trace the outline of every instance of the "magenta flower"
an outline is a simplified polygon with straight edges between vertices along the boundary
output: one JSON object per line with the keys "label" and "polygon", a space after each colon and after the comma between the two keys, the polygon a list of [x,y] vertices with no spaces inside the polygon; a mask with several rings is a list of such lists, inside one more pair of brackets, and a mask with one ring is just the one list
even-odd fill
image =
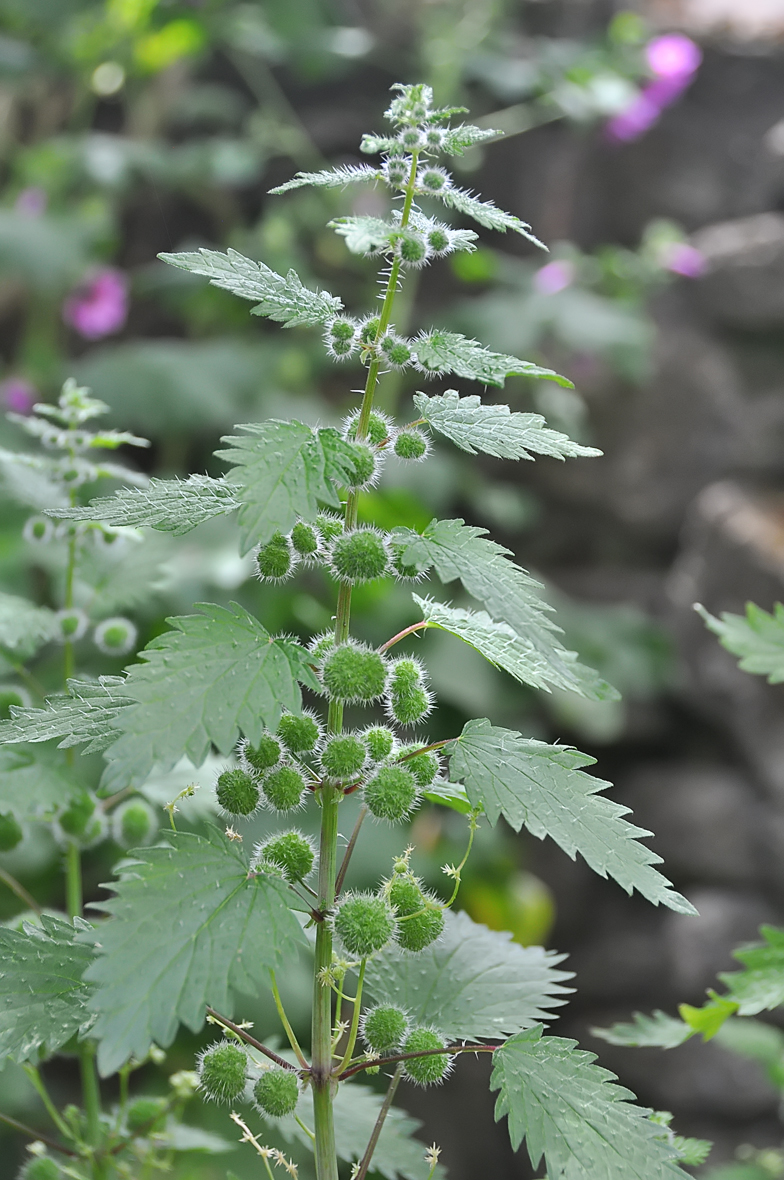
{"label": "magenta flower", "polygon": [[7,409],[16,413],[25,415],[30,413],[33,406],[39,399],[38,391],[30,382],[21,377],[15,376],[6,379],[0,383],[0,400]]}
{"label": "magenta flower", "polygon": [[533,287],[538,293],[548,295],[556,294],[571,285],[575,276],[574,264],[567,260],[554,260],[538,270],[533,277]]}
{"label": "magenta flower", "polygon": [[128,278],[122,271],[112,268],[102,268],[67,297],[63,305],[62,313],[64,321],[86,339],[92,340],[99,339],[120,330],[125,323],[128,311]]}
{"label": "magenta flower", "polygon": [[664,249],[661,261],[662,266],[673,273],[692,279],[699,277],[706,272],[707,262],[704,255],[696,248],[685,242],[672,242]]}
{"label": "magenta flower", "polygon": [[24,216],[33,217],[39,217],[45,212],[48,201],[47,192],[39,186],[31,186],[20,191],[15,202],[15,210]]}
{"label": "magenta flower", "polygon": [[686,36],[677,33],[664,35],[654,38],[646,47],[645,54],[648,65],[653,75],[661,79],[683,79],[690,80],[700,66],[702,59],[702,53],[698,45]]}
{"label": "magenta flower", "polygon": [[663,109],[672,104],[690,84],[702,60],[702,53],[698,45],[689,38],[681,34],[667,34],[653,39],[647,46],[645,51],[647,63],[654,77],[631,102],[628,106],[607,122],[605,129],[606,137],[615,142],[629,142],[642,136],[659,118]]}

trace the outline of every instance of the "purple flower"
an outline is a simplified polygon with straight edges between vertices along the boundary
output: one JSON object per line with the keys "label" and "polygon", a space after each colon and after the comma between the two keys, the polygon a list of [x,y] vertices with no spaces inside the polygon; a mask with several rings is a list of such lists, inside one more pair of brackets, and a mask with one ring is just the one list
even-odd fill
{"label": "purple flower", "polygon": [[538,293],[548,295],[556,294],[571,285],[575,276],[574,264],[567,260],[554,260],[538,270],[533,277],[533,287]]}
{"label": "purple flower", "polygon": [[640,138],[659,118],[661,111],[661,106],[649,99],[645,90],[635,97],[629,105],[610,119],[605,126],[605,136],[613,142],[629,142]]}
{"label": "purple flower", "polygon": [[707,262],[704,255],[696,248],[685,242],[672,242],[664,249],[661,260],[662,266],[673,273],[692,279],[699,277],[706,272]]}
{"label": "purple flower", "polygon": [[14,376],[6,379],[0,383],[0,399],[7,409],[16,413],[25,415],[30,413],[33,406],[39,399],[38,392],[30,382],[20,377]]}
{"label": "purple flower", "polygon": [[20,191],[15,202],[15,210],[22,215],[32,217],[39,217],[45,212],[48,201],[47,192],[39,186],[31,186]]}
{"label": "purple flower", "polygon": [[690,80],[701,64],[702,53],[698,45],[685,35],[675,33],[663,35],[655,38],[646,46],[645,55],[649,68],[655,77],[661,79],[682,79],[686,82]]}
{"label": "purple flower", "polygon": [[103,268],[70,294],[64,302],[62,312],[64,321],[86,339],[92,340],[101,338],[120,330],[126,321],[128,310],[128,278],[122,271],[112,268]]}

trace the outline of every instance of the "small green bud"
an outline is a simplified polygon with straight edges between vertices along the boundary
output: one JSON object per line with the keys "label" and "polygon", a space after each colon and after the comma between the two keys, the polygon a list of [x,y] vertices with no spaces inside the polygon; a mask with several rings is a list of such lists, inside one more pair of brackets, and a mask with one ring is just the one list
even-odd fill
{"label": "small green bud", "polygon": [[329,777],[339,781],[356,777],[365,765],[367,754],[366,746],[360,738],[351,734],[343,734],[328,738],[321,756],[321,766]]}
{"label": "small green bud", "polygon": [[316,526],[325,543],[327,543],[343,532],[344,524],[342,518],[329,513],[321,513],[317,515]]}
{"label": "small green bud", "polygon": [[309,643],[308,649],[313,658],[314,662],[320,663],[335,646],[335,638],[333,630],[313,637]]}
{"label": "small green bud", "polygon": [[22,534],[25,541],[29,543],[41,545],[45,544],[51,541],[53,536],[55,527],[52,521],[44,517],[38,516],[29,517],[25,523]]}
{"label": "small green bud", "polygon": [[423,145],[423,138],[418,128],[414,127],[405,127],[399,134],[399,143],[410,152]]}
{"label": "small green bud", "polygon": [[429,251],[426,239],[420,234],[413,232],[408,232],[398,240],[398,249],[401,260],[409,266],[421,266],[427,259]]}
{"label": "small green bud", "polygon": [[13,814],[9,812],[0,814],[0,852],[8,852],[17,846],[23,838],[23,831],[21,827]]}
{"label": "small green bud", "polygon": [[[402,763],[413,776],[418,786],[424,788],[431,785],[439,773],[440,767],[439,759],[436,753],[432,751],[427,751],[407,757]],[[419,747],[415,745],[400,748],[399,755],[403,755]]]}
{"label": "small green bud", "polygon": [[233,816],[249,816],[258,808],[260,795],[258,786],[250,776],[242,769],[224,771],[218,778],[216,788],[217,801],[224,811]]}
{"label": "small green bud", "polygon": [[333,542],[330,553],[330,560],[332,572],[337,579],[354,584],[364,583],[383,576],[388,570],[389,556],[385,538],[373,528],[363,527],[345,533]]}
{"label": "small green bud", "polygon": [[437,127],[428,127],[424,133],[424,143],[426,148],[432,150],[437,150],[443,146],[444,138],[444,129]]}
{"label": "small green bud", "polygon": [[429,443],[427,438],[421,431],[412,428],[398,432],[394,444],[394,452],[397,457],[406,460],[420,461],[427,457],[429,450]]}
{"label": "small green bud", "polygon": [[411,811],[417,800],[417,785],[412,775],[402,766],[382,766],[364,787],[364,800],[371,813],[377,818],[393,822],[399,821]]}
{"label": "small green bud", "polygon": [[335,318],[328,326],[328,332],[332,339],[336,341],[345,341],[353,339],[356,329],[355,323],[350,320],[342,318]]}
{"label": "small green bud", "polygon": [[368,1010],[362,1017],[362,1035],[369,1049],[378,1053],[389,1053],[395,1051],[402,1042],[408,1030],[409,1022],[405,1010],[393,1005],[379,1005]]}
{"label": "small green bud", "polygon": [[431,193],[441,193],[451,188],[451,179],[448,174],[443,168],[437,167],[426,167],[420,171],[417,177],[417,184],[419,188]]}
{"label": "small green bud", "polygon": [[94,641],[99,650],[108,655],[120,656],[126,654],[134,648],[138,633],[136,626],[130,620],[120,617],[114,617],[102,621],[95,629],[93,636]]}
{"label": "small green bud", "polygon": [[207,1097],[218,1102],[231,1103],[237,1100],[244,1092],[247,1075],[247,1057],[243,1050],[233,1042],[225,1041],[216,1044],[204,1052],[199,1060],[198,1071],[200,1088]]}
{"label": "small green bud", "polygon": [[451,244],[451,239],[447,230],[441,227],[435,227],[426,234],[428,245],[433,254],[437,255],[441,255],[449,251]]}
{"label": "small green bud", "polygon": [[[409,1059],[404,1062],[405,1073],[410,1080],[418,1085],[425,1086],[443,1081],[451,1069],[451,1058],[446,1054],[432,1054],[432,1055]],[[419,1027],[412,1030],[405,1039],[402,1052],[410,1053],[438,1050],[446,1048],[442,1036],[432,1028]]]}
{"label": "small green bud", "polygon": [[[368,420],[366,437],[367,441],[375,447],[379,446],[383,443],[392,435],[393,431],[391,420],[385,415],[377,411],[372,411]],[[345,433],[347,439],[356,440],[359,412],[349,418],[346,424]]]}
{"label": "small green bud", "polygon": [[363,736],[371,760],[375,762],[382,761],[391,755],[395,742],[395,736],[389,728],[384,726],[376,726],[367,730]]}
{"label": "small green bud", "polygon": [[396,577],[402,580],[418,581],[422,578],[423,574],[416,565],[404,562],[401,548],[391,545],[391,565]]}
{"label": "small green bud", "polygon": [[140,847],[151,842],[158,830],[158,822],[154,812],[147,802],[139,798],[134,798],[123,804],[114,811],[112,818],[112,834],[115,841],[124,848]]}
{"label": "small green bud", "polygon": [[392,718],[400,724],[405,726],[414,725],[429,713],[432,703],[430,695],[424,686],[423,672],[417,660],[405,657],[394,662],[390,675],[386,695],[387,707]]}
{"label": "small green bud", "polygon": [[261,1113],[267,1116],[279,1118],[292,1113],[297,1105],[299,1097],[299,1086],[296,1072],[277,1066],[273,1066],[262,1073],[253,1088],[254,1101]]}
{"label": "small green bud", "polygon": [[321,540],[317,531],[312,525],[299,521],[293,526],[291,534],[291,543],[296,553],[305,560],[313,559],[320,549]]}
{"label": "small green bud", "polygon": [[387,160],[382,168],[385,178],[392,187],[402,187],[406,185],[408,179],[410,168],[408,160],[403,157],[394,157]]}
{"label": "small green bud", "polygon": [[23,690],[12,686],[0,686],[0,720],[6,720],[11,718],[10,706],[17,706],[22,707],[29,706],[30,702]]}
{"label": "small green bud", "polygon": [[354,466],[354,472],[348,478],[347,483],[350,488],[364,488],[370,486],[374,482],[378,472],[378,460],[376,451],[365,442],[357,442],[352,444],[352,459]]}
{"label": "small green bud", "polygon": [[23,1167],[19,1175],[19,1180],[61,1180],[62,1174],[58,1165],[52,1157],[45,1155],[36,1155],[28,1160]]}
{"label": "small green bud", "polygon": [[299,804],[306,786],[304,778],[300,771],[293,766],[286,764],[271,772],[262,779],[262,790],[269,804],[278,812],[286,812],[295,809]]}
{"label": "small green bud", "polygon": [[389,333],[380,341],[380,349],[390,364],[396,367],[403,367],[412,360],[412,351],[408,343],[393,333]]}
{"label": "small green bud", "polygon": [[254,746],[247,744],[241,747],[241,758],[253,772],[263,773],[277,765],[281,756],[281,746],[279,741],[269,733],[265,731],[262,735],[258,744]]}
{"label": "small green bud", "polygon": [[399,921],[395,936],[395,940],[400,947],[414,953],[420,952],[441,936],[444,928],[444,918],[442,908],[430,898],[425,895],[423,910]]}
{"label": "small green bud", "polygon": [[321,727],[312,715],[305,713],[300,716],[290,713],[284,713],[281,717],[276,733],[290,753],[297,754],[308,753],[314,750],[321,738]]}
{"label": "small green bud", "polygon": [[141,1097],[134,1100],[128,1108],[126,1116],[126,1124],[129,1132],[133,1135],[148,1134],[154,1130],[158,1129],[167,1105],[165,1099],[150,1097]]}
{"label": "small green bud", "polygon": [[85,791],[71,800],[66,809],[61,812],[58,817],[58,822],[61,829],[66,835],[77,838],[84,835],[96,808],[96,800]]}
{"label": "small green bud", "polygon": [[425,906],[426,896],[417,880],[405,865],[403,872],[396,872],[387,885],[385,891],[387,897],[398,917],[410,915],[416,913]]}
{"label": "small green bud", "polygon": [[287,880],[292,883],[303,880],[309,875],[313,868],[315,857],[313,846],[310,840],[297,830],[291,830],[271,837],[255,849],[255,859],[262,865],[266,862],[280,869]]}
{"label": "small green bud", "polygon": [[75,642],[84,636],[88,626],[88,619],[85,613],[78,608],[64,608],[57,612],[57,620],[59,627],[61,642]]}
{"label": "small green bud", "polygon": [[288,538],[278,531],[266,544],[260,546],[255,556],[256,564],[256,571],[260,579],[264,581],[280,581],[285,579],[293,572],[294,562]]}
{"label": "small green bud", "polygon": [[370,894],[347,895],[340,903],[334,918],[334,928],[348,954],[355,958],[363,958],[379,951],[390,941],[395,929],[395,922],[391,908],[384,899]]}
{"label": "small green bud", "polygon": [[356,642],[350,641],[334,648],[324,659],[322,678],[325,689],[331,698],[345,702],[368,702],[378,699],[383,693],[386,680],[387,662],[380,653]]}
{"label": "small green bud", "polygon": [[370,317],[364,321],[360,328],[360,340],[363,345],[367,346],[373,344],[376,340],[380,327],[380,317]]}

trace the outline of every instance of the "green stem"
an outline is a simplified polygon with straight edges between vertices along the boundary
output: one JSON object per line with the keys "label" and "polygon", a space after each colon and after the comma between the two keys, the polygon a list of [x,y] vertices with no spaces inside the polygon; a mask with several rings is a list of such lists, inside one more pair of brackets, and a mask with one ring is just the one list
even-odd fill
{"label": "green stem", "polygon": [[[342,793],[334,787],[324,786],[320,791],[322,812],[320,839],[318,898],[319,921],[316,936],[312,1025],[312,1055],[311,1078],[313,1093],[316,1168],[317,1180],[338,1180],[338,1173],[334,1129],[332,1059],[332,990],[327,976],[332,964],[332,933],[326,917],[334,906],[337,862],[338,808]],[[366,436],[381,366],[380,359],[374,358],[369,366],[357,424],[356,438],[362,441]],[[379,321],[377,341],[383,336],[390,324],[401,268],[399,258],[394,258],[390,269]],[[349,635],[351,604],[351,586],[341,582],[336,608],[335,637],[337,643],[345,642]],[[414,152],[403,204],[401,228],[406,228],[413,204],[418,155]],[[332,699],[329,705],[327,728],[332,733],[341,733],[343,722],[343,704]],[[352,529],[356,526],[358,509],[358,491],[350,489],[345,506],[345,529]]]}
{"label": "green stem", "polygon": [[353,1003],[352,1019],[347,1046],[344,1056],[336,1072],[340,1073],[348,1067],[352,1059],[357,1038],[361,1008],[361,1002],[367,959],[363,958],[360,965],[356,994]]}
{"label": "green stem", "polygon": [[292,1028],[285,1012],[277,985],[274,971],[270,969],[270,976],[273,996],[278,1014],[287,1036],[289,1043],[295,1054],[300,1064],[304,1069],[308,1069],[309,1065],[303,1053]]}
{"label": "green stem", "polygon": [[38,1069],[34,1066],[24,1065],[24,1071],[39,1095],[50,1117],[60,1133],[69,1139],[73,1138],[71,1131],[62,1119],[50,1097]]}
{"label": "green stem", "polygon": [[4,869],[0,867],[0,880],[30,909],[39,914],[42,912],[41,907],[28,891],[24,887],[20,882]]}
{"label": "green stem", "polygon": [[71,919],[82,916],[83,904],[81,862],[79,844],[74,840],[69,840],[66,847],[65,859],[66,883],[66,901],[67,913]]}
{"label": "green stem", "polygon": [[12,1117],[0,1112],[0,1122],[25,1135],[34,1140],[39,1140],[51,1147],[56,1151],[70,1157],[76,1157],[78,1153],[73,1150],[58,1143],[53,1139],[35,1129],[29,1127]]}
{"label": "green stem", "polygon": [[[87,1121],[87,1133],[90,1144],[95,1146],[99,1143],[101,1106],[99,1086],[95,1065],[95,1045],[86,1040],[79,1045],[79,1053],[83,1100]],[[67,911],[70,918],[81,917],[83,910],[83,896],[80,849],[76,841],[69,841],[66,851],[66,889]],[[103,1166],[96,1160],[94,1171],[96,1180],[103,1174]]]}

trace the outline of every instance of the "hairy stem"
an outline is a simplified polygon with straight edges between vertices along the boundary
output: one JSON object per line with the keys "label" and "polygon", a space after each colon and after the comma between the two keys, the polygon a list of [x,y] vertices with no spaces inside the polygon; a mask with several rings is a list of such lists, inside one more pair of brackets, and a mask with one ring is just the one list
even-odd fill
{"label": "hairy stem", "polygon": [[[325,786],[320,789],[321,819],[318,900],[319,920],[316,936],[312,1025],[312,1079],[317,1180],[338,1180],[338,1173],[334,1130],[332,1056],[332,990],[327,976],[332,964],[332,931],[326,918],[335,903],[338,829],[338,808],[342,793],[337,787]],[[380,359],[374,358],[369,365],[355,436],[362,441],[366,436],[381,366]],[[391,265],[380,315],[377,341],[389,328],[400,275],[400,259],[396,256]],[[349,634],[351,606],[351,585],[341,582],[338,594],[334,635],[337,643],[345,642]],[[405,193],[401,227],[407,226],[413,202],[418,155],[415,151]],[[358,510],[358,491],[350,489],[345,506],[345,529],[352,529],[356,526]],[[339,734],[343,724],[343,705],[332,699],[328,713],[328,731]]]}
{"label": "hairy stem", "polygon": [[[95,1045],[86,1040],[79,1045],[79,1053],[83,1100],[87,1121],[87,1133],[90,1144],[94,1146],[99,1142],[101,1106],[99,1085],[95,1065]],[[70,918],[81,917],[83,909],[83,894],[80,850],[76,841],[70,840],[66,850],[66,889],[67,911]],[[96,1161],[95,1172],[96,1180],[102,1175],[102,1167]]]}
{"label": "hairy stem", "polygon": [[381,646],[378,650],[383,653],[400,641],[409,635],[429,626],[428,621],[420,621],[404,629],[392,637]]}
{"label": "hairy stem", "polygon": [[43,911],[37,902],[21,883],[3,868],[0,868],[0,880],[30,909],[39,914]]}
{"label": "hairy stem", "polygon": [[345,1080],[357,1073],[380,1064],[385,1065],[404,1062],[411,1059],[429,1056],[444,1055],[453,1056],[465,1052],[494,1052],[502,1046],[498,1044],[471,1044],[446,1046],[442,1049],[426,1050],[396,1054],[385,1058],[380,1062],[371,1060],[355,1064],[338,1075],[340,1081]]}
{"label": "hairy stem", "polygon": [[368,1145],[355,1176],[353,1180],[363,1180],[367,1173],[382,1130],[403,1074],[403,1064],[398,1064],[390,1083],[371,1135]]}

